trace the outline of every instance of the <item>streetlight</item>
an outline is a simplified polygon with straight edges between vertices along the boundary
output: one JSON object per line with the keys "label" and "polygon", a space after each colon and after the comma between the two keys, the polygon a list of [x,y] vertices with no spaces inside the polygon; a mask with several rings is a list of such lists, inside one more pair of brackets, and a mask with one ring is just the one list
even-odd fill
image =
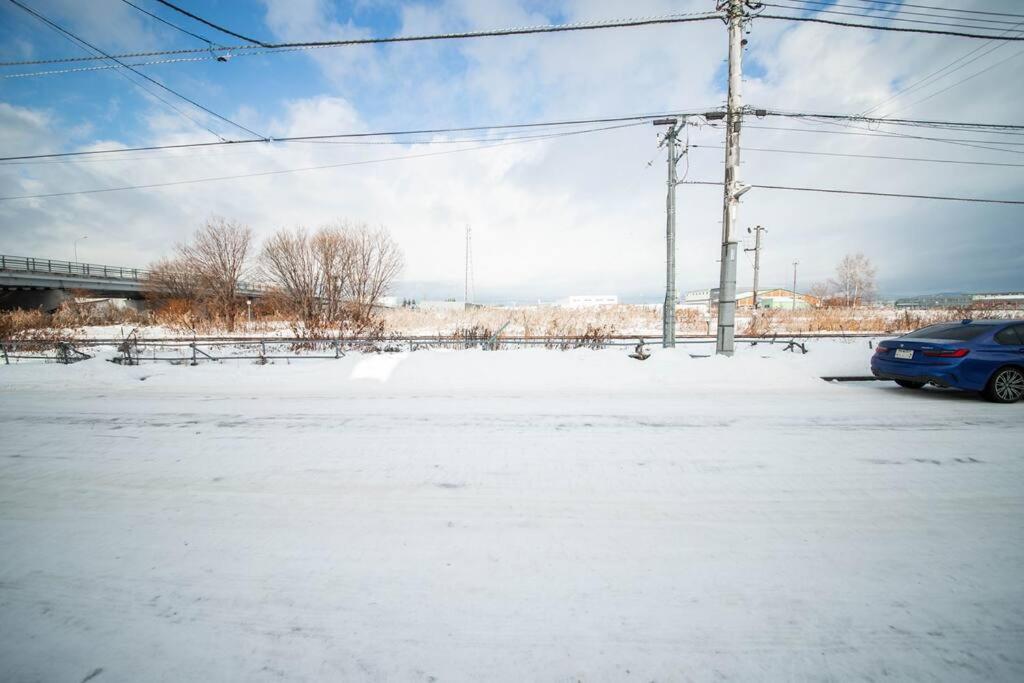
{"label": "streetlight", "polygon": [[84,240],[88,239],[88,235],[83,235],[73,240],[74,250],[74,259],[76,263],[78,262],[77,243],[80,240]]}

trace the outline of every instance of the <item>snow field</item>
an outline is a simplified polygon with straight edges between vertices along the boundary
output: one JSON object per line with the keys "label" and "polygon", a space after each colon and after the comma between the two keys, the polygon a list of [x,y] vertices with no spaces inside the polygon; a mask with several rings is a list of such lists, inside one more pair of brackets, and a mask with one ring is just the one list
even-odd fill
{"label": "snow field", "polygon": [[1020,406],[995,406],[953,391],[908,392],[887,383],[825,383],[821,374],[867,374],[867,341],[814,343],[805,357],[766,344],[741,348],[734,359],[688,357],[708,349],[658,350],[643,364],[626,358],[627,350],[415,352],[258,366],[247,363],[121,367],[96,359],[69,366],[27,364],[0,368],[0,680],[81,680],[101,668],[94,680],[680,681],[695,680],[1020,680],[1024,675],[1024,531],[1024,424]]}

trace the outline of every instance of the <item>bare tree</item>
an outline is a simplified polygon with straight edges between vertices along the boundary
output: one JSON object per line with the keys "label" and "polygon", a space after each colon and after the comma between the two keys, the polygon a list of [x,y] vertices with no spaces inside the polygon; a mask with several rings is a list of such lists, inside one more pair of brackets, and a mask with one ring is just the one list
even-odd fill
{"label": "bare tree", "polygon": [[239,284],[248,272],[248,261],[252,232],[247,226],[221,218],[211,218],[195,234],[192,241],[178,247],[179,257],[197,277],[205,297],[213,309],[223,318],[228,332],[234,331],[234,323],[240,308]]}
{"label": "bare tree", "polygon": [[349,265],[348,286],[353,313],[353,321],[362,328],[373,320],[373,308],[390,288],[403,266],[403,259],[400,248],[384,228],[371,229],[364,225],[347,227],[352,249]]}
{"label": "bare tree", "polygon": [[200,300],[201,288],[197,275],[182,258],[164,258],[152,264],[144,281],[145,296],[159,305],[164,305],[172,301],[181,302],[191,307]]}
{"label": "bare tree", "polygon": [[856,306],[873,298],[876,290],[875,279],[877,270],[863,253],[845,255],[837,267],[836,272],[837,276],[833,284],[842,304],[848,307]]}
{"label": "bare tree", "polygon": [[319,267],[322,281],[320,297],[325,319],[332,322],[338,322],[344,317],[345,303],[350,284],[349,278],[353,253],[353,241],[344,223],[339,222],[333,225],[322,227],[313,237],[311,246]]}
{"label": "bare tree", "polygon": [[324,286],[324,276],[310,240],[304,227],[291,230],[278,230],[264,245],[261,255],[261,263],[264,275],[274,287],[275,296],[288,314],[296,316],[306,329],[306,334],[315,335],[322,331],[325,320],[321,303]]}
{"label": "bare tree", "polygon": [[266,277],[275,287],[276,294],[283,308],[301,321],[307,334],[318,335],[330,327],[349,322],[358,330],[363,330],[374,321],[374,307],[393,282],[401,267],[402,259],[396,244],[383,229],[371,230],[365,227],[339,222],[320,229],[311,236],[302,228],[278,231],[264,246],[261,257],[261,264]]}

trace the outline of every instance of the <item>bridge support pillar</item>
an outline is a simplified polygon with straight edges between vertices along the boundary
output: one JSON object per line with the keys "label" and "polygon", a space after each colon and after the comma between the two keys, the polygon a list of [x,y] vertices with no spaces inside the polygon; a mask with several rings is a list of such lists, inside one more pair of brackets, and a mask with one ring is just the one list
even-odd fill
{"label": "bridge support pillar", "polygon": [[64,290],[46,289],[31,290],[13,289],[11,290],[0,290],[0,310],[10,310],[19,308],[26,309],[41,309],[47,312],[53,312],[65,301],[72,297]]}

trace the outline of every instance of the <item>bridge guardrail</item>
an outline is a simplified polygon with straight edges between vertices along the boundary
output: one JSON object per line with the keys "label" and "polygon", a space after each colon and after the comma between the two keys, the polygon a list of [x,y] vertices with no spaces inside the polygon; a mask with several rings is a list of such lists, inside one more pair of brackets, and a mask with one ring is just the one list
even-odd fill
{"label": "bridge guardrail", "polygon": [[149,275],[149,271],[144,269],[66,261],[54,259],[5,255],[0,255],[0,270],[89,277],[101,277],[140,281],[144,279]]}
{"label": "bridge guardrail", "polygon": [[[67,261],[55,259],[6,255],[0,254],[0,271],[36,273],[55,276],[116,279],[141,283],[150,276],[151,271],[145,269]],[[238,282],[238,290],[239,294],[260,293],[267,291],[271,288],[263,283]]]}

